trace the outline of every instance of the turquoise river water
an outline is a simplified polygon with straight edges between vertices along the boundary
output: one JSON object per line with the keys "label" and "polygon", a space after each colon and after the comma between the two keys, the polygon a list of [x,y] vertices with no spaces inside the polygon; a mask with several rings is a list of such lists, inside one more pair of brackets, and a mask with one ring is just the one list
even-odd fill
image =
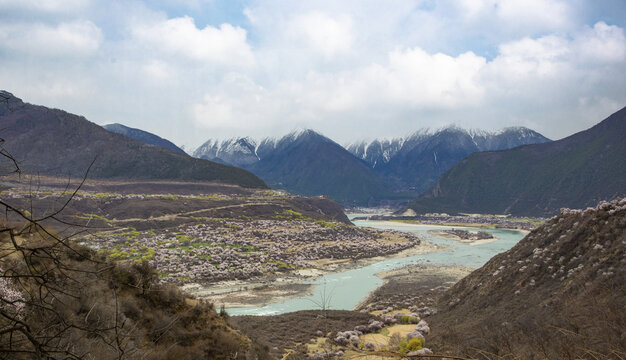
{"label": "turquoise river water", "polygon": [[[352,309],[372,291],[383,284],[382,280],[374,274],[416,264],[443,265],[459,265],[474,268],[480,267],[495,255],[509,249],[523,238],[523,233],[518,231],[494,229],[484,229],[499,239],[493,242],[472,246],[455,241],[437,237],[429,234],[427,230],[438,230],[451,229],[454,227],[442,226],[415,225],[396,223],[362,220],[354,221],[355,225],[383,229],[390,229],[415,233],[421,238],[435,244],[447,245],[450,249],[441,251],[401,258],[391,258],[365,266],[338,273],[332,273],[304,283],[317,285],[313,295],[273,303],[262,307],[250,308],[230,308],[226,311],[231,315],[272,315],[301,310],[320,309],[323,301],[327,309],[348,310]],[[461,226],[454,229],[463,229]]]}

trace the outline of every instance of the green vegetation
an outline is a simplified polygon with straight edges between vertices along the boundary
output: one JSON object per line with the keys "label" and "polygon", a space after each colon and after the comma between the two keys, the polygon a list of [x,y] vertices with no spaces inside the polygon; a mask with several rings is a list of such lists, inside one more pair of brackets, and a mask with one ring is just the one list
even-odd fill
{"label": "green vegetation", "polygon": [[117,193],[113,193],[101,192],[103,193],[98,193],[90,194],[90,196],[100,199],[104,199],[114,197],[118,197],[122,196],[121,194]]}
{"label": "green vegetation", "polygon": [[161,195],[159,196],[161,199],[168,200],[179,200],[179,197],[174,195]]}
{"label": "green vegetation", "polygon": [[105,249],[98,251],[103,254],[110,260],[134,260],[135,262],[150,261],[154,256],[155,250],[142,245],[137,248],[129,248],[126,250]]}
{"label": "green vegetation", "polygon": [[398,347],[398,351],[403,354],[407,354],[407,353],[422,349],[425,346],[423,338],[419,338],[415,337],[417,338],[411,338],[410,340],[401,342],[399,346]]}
{"label": "green vegetation", "polygon": [[401,315],[400,323],[405,324],[416,324],[419,322],[419,318],[418,318],[414,316],[407,315],[403,315],[402,317]]}
{"label": "green vegetation", "polygon": [[323,220],[314,220],[315,223],[322,226],[322,227],[331,228],[337,227],[340,226],[345,226],[345,224],[337,222],[330,222]]}
{"label": "green vegetation", "polygon": [[196,238],[188,235],[182,234],[175,234],[176,238],[179,243],[183,243],[187,242],[190,243],[198,239]]}
{"label": "green vegetation", "polygon": [[75,217],[79,219],[90,220],[96,219],[104,221],[108,223],[112,221],[103,216],[95,214],[85,214],[83,215],[76,215]]}
{"label": "green vegetation", "polygon": [[277,265],[279,271],[280,270],[288,270],[295,269],[298,267],[292,264],[287,264],[283,262],[279,261],[268,261],[268,264],[272,264]]}
{"label": "green vegetation", "polygon": [[337,222],[326,221],[321,219],[315,219],[305,216],[301,213],[290,209],[284,210],[282,214],[275,215],[274,218],[276,220],[283,220],[296,221],[311,222],[315,223],[323,227],[332,228],[339,226],[343,226],[344,224]]}

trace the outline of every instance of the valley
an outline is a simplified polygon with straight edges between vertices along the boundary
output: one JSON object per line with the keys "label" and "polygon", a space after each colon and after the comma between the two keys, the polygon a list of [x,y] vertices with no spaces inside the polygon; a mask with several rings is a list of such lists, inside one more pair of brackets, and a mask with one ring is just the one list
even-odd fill
{"label": "valley", "polygon": [[[8,92],[1,92],[0,119],[10,139],[3,143],[0,194],[3,211],[0,254],[0,311],[8,334],[19,338],[25,353],[58,351],[56,345],[38,345],[40,340],[51,336],[57,344],[105,358],[147,357],[157,348],[165,358],[326,359],[421,357],[492,360],[532,358],[540,347],[545,359],[578,358],[578,354],[593,354],[594,359],[621,359],[623,344],[624,244],[623,160],[621,155],[624,109],[586,131],[553,142],[528,129],[516,128],[493,133],[448,128],[392,142],[378,141],[345,147],[309,129],[276,140],[266,139],[256,145],[250,138],[204,144],[210,159],[194,159],[160,136],[120,125],[104,129],[76,115],[25,103]],[[405,178],[380,172],[398,162],[399,157],[420,159],[406,166]],[[430,189],[412,201],[417,182]],[[0,332],[0,347],[18,347]],[[64,144],[52,140],[54,134],[72,139]],[[595,205],[583,210],[563,208],[571,206]],[[42,139],[30,146],[23,137]],[[34,330],[23,328],[23,318]],[[69,323],[67,332],[57,330]],[[549,333],[554,326],[563,331]]]}
{"label": "valley", "polygon": [[71,0],[0,0],[0,360],[626,360],[626,0],[301,1],[283,0]]}
{"label": "valley", "polygon": [[[17,181],[4,183],[3,197],[36,218],[46,216],[72,197],[59,220],[87,233],[74,238],[79,243],[93,248],[111,260],[146,261],[157,270],[162,282],[179,284],[199,284],[204,285],[221,281],[255,279],[270,282],[281,274],[316,269],[327,270],[346,260],[352,261],[395,254],[420,245],[419,238],[406,233],[354,227],[336,204],[326,198],[305,198],[274,190],[259,190],[216,184],[199,184],[195,183],[87,181],[75,195],[62,188],[63,178],[37,178],[38,190],[33,190]],[[150,188],[154,193],[141,193]]]}

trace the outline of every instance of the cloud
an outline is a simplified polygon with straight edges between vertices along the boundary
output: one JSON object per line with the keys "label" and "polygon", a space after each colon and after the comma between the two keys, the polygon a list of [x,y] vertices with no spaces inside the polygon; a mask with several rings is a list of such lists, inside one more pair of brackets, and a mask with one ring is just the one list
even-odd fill
{"label": "cloud", "polygon": [[334,56],[351,51],[353,38],[352,29],[352,22],[350,16],[342,16],[334,18],[324,13],[317,11],[312,12],[298,15],[292,18],[287,26],[288,33],[293,37],[294,41],[303,41],[316,53],[322,54],[326,59],[330,59]]}
{"label": "cloud", "polygon": [[201,29],[197,28],[193,18],[186,16],[145,24],[135,24],[131,29],[133,38],[140,43],[159,52],[175,57],[184,57],[196,61],[206,61],[217,64],[239,66],[250,66],[254,64],[254,56],[246,38],[246,30],[227,24],[223,24],[218,27],[207,26]]}
{"label": "cloud", "polygon": [[172,78],[172,69],[168,64],[163,61],[157,60],[152,60],[143,66],[143,70],[148,79],[152,80],[156,82],[165,83],[169,82]]}
{"label": "cloud", "polygon": [[494,6],[497,16],[504,21],[516,26],[520,26],[540,28],[544,30],[550,30],[561,29],[567,27],[571,24],[573,14],[567,1],[559,0],[526,0],[522,1],[516,0],[500,0],[495,2]]}
{"label": "cloud", "polygon": [[533,39],[528,37],[523,39],[502,44],[499,48],[499,54],[490,65],[490,72],[494,82],[507,83],[518,87],[520,81],[525,82],[541,82],[550,81],[595,73],[595,68],[604,66],[608,63],[624,62],[626,50],[626,41],[623,30],[616,26],[609,26],[602,22],[598,22],[594,26],[576,34],[573,38],[555,35],[549,35]]}
{"label": "cloud", "polygon": [[103,39],[103,35],[101,29],[89,20],[78,20],[70,22],[63,22],[57,25],[53,26],[38,23],[34,24],[18,23],[20,24],[8,24],[0,25],[0,47],[10,51],[36,55],[68,57],[85,56],[93,54],[99,49]]}
{"label": "cloud", "polygon": [[309,1],[270,0],[219,1],[146,0],[72,0],[71,7],[60,1],[0,1],[0,78],[4,87],[26,100],[73,111],[99,123],[120,122],[147,130],[191,146],[204,142],[207,137],[280,135],[295,127],[313,127],[341,142],[363,136],[398,136],[424,126],[436,127],[448,123],[491,129],[512,125],[529,125],[555,139],[582,129],[618,108],[626,96],[626,84],[622,81],[626,68],[625,17],[611,6],[585,0],[576,1],[552,0],[523,2],[507,0],[396,0],[392,6],[381,0]]}
{"label": "cloud", "polygon": [[624,34],[624,30],[614,25],[610,26],[601,21],[595,24],[593,28],[587,29],[577,38],[574,44],[575,51],[582,60],[593,62],[601,62],[612,63],[624,61],[626,53],[626,40]]}
{"label": "cloud", "polygon": [[[408,119],[419,114],[431,114],[433,122],[440,121],[448,113],[448,122],[480,121],[492,127],[498,127],[480,116],[496,119],[509,118],[507,125],[520,124],[538,126],[552,137],[556,129],[545,123],[538,122],[538,118],[554,112],[555,107],[581,103],[597,82],[615,83],[615,72],[598,72],[595,68],[604,66],[607,58],[618,61],[626,44],[621,28],[598,22],[594,27],[577,33],[573,37],[550,35],[534,38],[527,37],[502,44],[496,57],[491,60],[468,51],[453,57],[442,53],[430,53],[419,47],[391,50],[386,61],[339,71],[311,71],[301,80],[285,79],[269,89],[258,85],[254,78],[245,77],[246,81],[230,81],[220,84],[218,91],[206,93],[202,102],[194,105],[192,111],[197,124],[214,129],[229,127],[245,130],[256,129],[281,123],[287,118],[293,123],[304,123],[312,127],[336,129],[359,125],[350,119],[382,119],[396,116]],[[616,104],[611,95],[597,92],[592,98],[601,98],[604,110]],[[583,55],[581,51],[590,51],[592,55]],[[522,110],[531,104],[534,110]],[[590,84],[580,88],[579,84]]]}
{"label": "cloud", "polygon": [[289,105],[279,96],[283,93],[269,91],[256,83],[245,75],[231,73],[216,87],[216,91],[205,94],[201,102],[194,104],[190,107],[190,112],[195,124],[203,128],[214,130],[233,129],[240,131],[253,131],[270,127],[277,126],[284,121],[291,121],[286,118],[279,119],[278,115],[284,115],[284,111],[281,107]]}
{"label": "cloud", "polygon": [[59,13],[71,12],[87,6],[92,1],[88,0],[22,0],[18,1],[12,0],[0,0],[0,9],[7,11],[14,10],[19,10],[40,12]]}

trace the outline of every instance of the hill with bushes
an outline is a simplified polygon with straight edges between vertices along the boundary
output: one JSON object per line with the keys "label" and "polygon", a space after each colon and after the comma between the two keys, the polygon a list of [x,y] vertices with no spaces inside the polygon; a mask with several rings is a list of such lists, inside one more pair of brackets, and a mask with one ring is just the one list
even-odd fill
{"label": "hill with bushes", "polygon": [[561,215],[555,217],[529,234],[510,250],[494,257],[482,267],[461,280],[445,293],[438,301],[439,313],[430,319],[435,342],[455,354],[463,354],[480,359],[499,359],[514,355],[521,359],[541,358],[550,359],[619,359],[626,348],[624,335],[626,298],[626,199],[617,199],[583,211],[564,209]]}

